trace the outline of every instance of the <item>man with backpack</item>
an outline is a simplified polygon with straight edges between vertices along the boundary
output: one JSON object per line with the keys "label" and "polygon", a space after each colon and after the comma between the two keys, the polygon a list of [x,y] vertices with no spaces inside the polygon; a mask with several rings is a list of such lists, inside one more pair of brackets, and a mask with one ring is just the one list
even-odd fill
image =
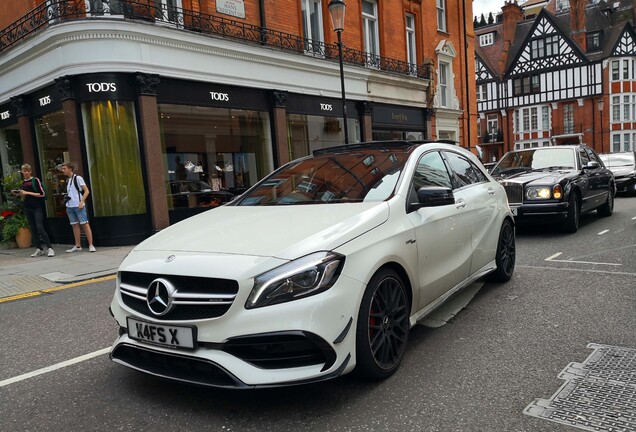
{"label": "man with backpack", "polygon": [[75,245],[70,249],[66,250],[67,253],[74,253],[82,250],[80,235],[80,226],[81,226],[88,242],[90,252],[96,252],[93,242],[92,232],[88,221],[88,217],[85,205],[85,202],[90,192],[83,178],[74,173],[75,167],[73,163],[67,162],[62,164],[61,169],[62,173],[68,177],[67,188],[67,193],[65,197],[66,207],[68,217],[73,230]]}
{"label": "man with backpack", "polygon": [[28,164],[21,165],[21,172],[23,176],[23,183],[20,190],[12,191],[18,195],[22,196],[24,200],[23,204],[25,213],[29,222],[30,228],[34,238],[33,242],[37,248],[31,257],[37,257],[43,255],[46,245],[48,257],[54,257],[55,253],[53,249],[48,235],[44,227],[44,221],[42,205],[45,199],[45,193],[40,180],[32,175],[32,167]]}

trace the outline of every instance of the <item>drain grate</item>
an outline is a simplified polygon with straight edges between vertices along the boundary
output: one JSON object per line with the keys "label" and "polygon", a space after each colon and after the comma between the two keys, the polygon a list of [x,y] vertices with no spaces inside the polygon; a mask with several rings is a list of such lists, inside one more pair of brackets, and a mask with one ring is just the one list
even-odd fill
{"label": "drain grate", "polygon": [[567,380],[550,399],[537,399],[525,408],[524,414],[590,431],[632,432],[636,431],[636,349],[594,344],[588,344],[588,348],[594,349],[593,353],[582,363],[570,363],[557,377]]}

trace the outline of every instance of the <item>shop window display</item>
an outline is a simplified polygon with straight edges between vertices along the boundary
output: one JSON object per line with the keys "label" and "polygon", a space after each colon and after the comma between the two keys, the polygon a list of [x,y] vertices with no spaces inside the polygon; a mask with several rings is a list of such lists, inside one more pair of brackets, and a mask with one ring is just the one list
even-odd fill
{"label": "shop window display", "polygon": [[[311,154],[314,150],[336,146],[343,145],[344,141],[343,119],[335,117],[287,113],[288,143],[289,156],[291,160]],[[349,143],[353,143],[360,142],[360,124],[358,119],[354,118],[348,118]]]}
{"label": "shop window display", "polygon": [[[2,185],[4,176],[19,175],[20,167],[23,161],[22,150],[19,130],[16,124],[0,130],[0,191],[3,190]],[[0,205],[3,201],[2,193],[0,194]]]}
{"label": "shop window display", "polygon": [[95,216],[120,216],[146,213],[146,196],[141,167],[141,160],[134,106],[134,102],[105,101],[82,104],[82,115],[85,134],[87,156],[90,178],[91,197]]}
{"label": "shop window display", "polygon": [[235,109],[189,106],[169,104],[161,104],[159,108],[162,144],[164,156],[164,168],[168,205],[171,210],[213,208],[228,202],[254,184],[261,178],[273,170],[273,161],[271,135],[269,128],[269,115],[263,112]]}
{"label": "shop window display", "polygon": [[61,110],[35,118],[35,126],[36,138],[43,182],[47,191],[46,207],[47,217],[66,217],[66,209],[63,196],[66,192],[66,185],[67,177],[63,175],[59,169],[60,165],[65,162],[70,162],[63,111]]}

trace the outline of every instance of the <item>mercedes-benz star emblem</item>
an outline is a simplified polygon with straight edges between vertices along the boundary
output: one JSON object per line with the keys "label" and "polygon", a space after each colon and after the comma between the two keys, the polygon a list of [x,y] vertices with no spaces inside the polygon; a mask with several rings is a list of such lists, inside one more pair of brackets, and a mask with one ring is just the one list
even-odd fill
{"label": "mercedes-benz star emblem", "polygon": [[165,261],[167,263],[172,262],[176,257],[175,255],[171,255],[167,257]]}
{"label": "mercedes-benz star emblem", "polygon": [[175,287],[168,281],[161,278],[159,278],[152,281],[148,288],[146,299],[148,307],[153,314],[159,316],[165,315],[173,309],[173,296],[176,291]]}

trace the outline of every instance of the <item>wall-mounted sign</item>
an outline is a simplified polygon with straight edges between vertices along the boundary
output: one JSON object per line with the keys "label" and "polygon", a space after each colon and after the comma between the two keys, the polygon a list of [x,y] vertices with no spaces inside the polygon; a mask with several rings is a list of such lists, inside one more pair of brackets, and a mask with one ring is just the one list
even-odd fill
{"label": "wall-mounted sign", "polygon": [[323,111],[331,111],[333,110],[333,106],[332,104],[320,103],[320,110]]}
{"label": "wall-mounted sign", "polygon": [[52,100],[50,95],[46,95],[38,99],[40,107],[43,107],[47,105],[51,104]]}
{"label": "wall-mounted sign", "polygon": [[225,93],[217,92],[209,92],[212,100],[215,101],[229,101],[229,94]]}
{"label": "wall-mounted sign", "polygon": [[10,118],[10,112],[7,110],[8,111],[0,112],[0,120],[6,120]]}
{"label": "wall-mounted sign", "polygon": [[216,0],[216,11],[219,13],[236,17],[241,18],[245,18],[245,8],[243,0]]}
{"label": "wall-mounted sign", "polygon": [[117,92],[116,84],[112,82],[94,82],[92,83],[85,83],[89,93],[98,92]]}

